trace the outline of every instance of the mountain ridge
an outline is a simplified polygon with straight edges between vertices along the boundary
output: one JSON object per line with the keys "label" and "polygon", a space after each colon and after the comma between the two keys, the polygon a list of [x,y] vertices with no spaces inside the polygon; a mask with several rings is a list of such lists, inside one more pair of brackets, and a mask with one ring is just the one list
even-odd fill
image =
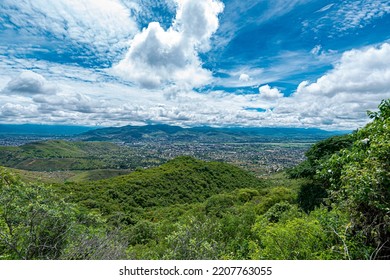
{"label": "mountain ridge", "polygon": [[345,131],[327,131],[316,128],[281,128],[263,127],[259,128],[251,127],[233,127],[217,128],[205,126],[197,127],[185,128],[178,126],[160,125],[133,126],[113,127],[90,130],[79,135],[84,141],[103,141],[120,140],[126,142],[132,142],[141,140],[145,141],[150,140],[154,141],[159,140],[179,141],[214,142],[253,142],[267,140],[274,138],[288,138],[301,139],[313,137],[318,138],[325,138],[334,135],[338,135],[348,133]]}

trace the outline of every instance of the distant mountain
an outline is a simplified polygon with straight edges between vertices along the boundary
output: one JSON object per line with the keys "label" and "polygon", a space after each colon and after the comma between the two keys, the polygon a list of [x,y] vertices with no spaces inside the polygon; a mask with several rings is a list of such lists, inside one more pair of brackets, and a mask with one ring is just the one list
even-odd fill
{"label": "distant mountain", "polygon": [[67,125],[46,125],[24,124],[19,125],[7,124],[0,124],[0,135],[28,135],[51,136],[69,136],[78,134],[83,133],[90,130],[96,129],[96,127],[75,126]]}
{"label": "distant mountain", "polygon": [[207,143],[222,142],[251,142],[274,141],[280,141],[317,139],[322,139],[334,135],[338,135],[348,133],[345,131],[329,131],[313,128],[306,129],[304,128],[246,128],[242,127],[222,128],[203,127],[185,128],[176,126],[162,125],[148,125],[144,126],[131,126],[104,128],[89,131],[80,135],[84,141],[121,141],[129,143],[143,141],[167,141],[178,142],[182,141],[191,142],[203,142]]}

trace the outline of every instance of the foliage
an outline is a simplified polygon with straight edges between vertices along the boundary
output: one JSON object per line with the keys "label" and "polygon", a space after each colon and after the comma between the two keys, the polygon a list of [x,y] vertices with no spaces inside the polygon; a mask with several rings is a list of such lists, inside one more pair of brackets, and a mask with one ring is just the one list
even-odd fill
{"label": "foliage", "polygon": [[343,150],[339,153],[334,155],[322,164],[319,174],[319,179],[330,192],[330,198],[329,203],[337,204],[345,211],[351,214],[354,230],[358,232],[363,232],[367,237],[366,244],[378,248],[373,257],[390,256],[390,152],[390,100],[383,100],[379,107],[379,111],[374,113],[369,114],[374,120],[356,133],[356,140],[351,148]]}
{"label": "foliage", "polygon": [[363,242],[364,236],[357,234],[352,230],[350,216],[336,208],[330,211],[323,207],[317,209],[309,214],[303,213],[296,206],[283,203],[272,206],[264,215],[259,216],[252,230],[258,238],[251,241],[251,258],[260,259],[292,259],[296,260],[303,259],[364,259],[369,258],[373,250],[369,246],[365,246]]}
{"label": "foliage", "polygon": [[68,244],[61,253],[60,259],[67,260],[109,260],[126,259],[126,251],[128,244],[123,233],[119,229],[107,230],[103,227],[95,227],[84,228],[79,226],[78,230],[74,230],[71,235],[71,239]]}
{"label": "foliage", "polygon": [[64,202],[53,194],[50,190],[41,185],[26,185],[20,182],[9,174],[4,169],[0,169],[0,242],[5,250],[1,257],[21,259],[55,259],[59,257],[62,249],[66,246],[68,233],[72,230],[73,224],[76,220],[76,214],[72,206]]}
{"label": "foliage", "polygon": [[162,258],[167,259],[193,260],[198,259],[206,259],[210,260],[219,258],[219,252],[223,244],[216,240],[220,231],[218,222],[208,219],[203,220],[192,217],[189,217],[187,221],[182,222],[177,225],[177,229],[172,233],[166,237],[167,249]]}
{"label": "foliage", "polygon": [[[22,182],[3,168],[0,168],[0,259],[53,259],[80,258],[83,250],[82,259],[118,257],[118,249],[120,242],[112,242],[113,238],[107,238],[104,222],[99,215],[84,212],[75,205],[66,202],[50,188],[40,184],[26,184]],[[111,245],[104,245],[109,240]]]}
{"label": "foliage", "polygon": [[323,203],[324,199],[328,197],[328,194],[326,190],[320,181],[316,180],[310,180],[302,184],[298,194],[297,201],[298,204],[304,211],[309,212],[313,210],[317,207]]}
{"label": "foliage", "polygon": [[142,244],[146,244],[152,240],[156,239],[156,225],[153,223],[146,220],[139,220],[128,232],[128,239],[131,241],[129,242],[131,245]]}
{"label": "foliage", "polygon": [[308,159],[297,166],[287,171],[290,177],[291,178],[313,178],[322,161],[326,160],[329,157],[343,149],[348,149],[352,144],[354,140],[354,134],[347,134],[345,135],[337,136],[333,136],[324,140],[318,142],[311,147],[305,154]]}
{"label": "foliage", "polygon": [[326,249],[325,244],[326,235],[318,221],[304,218],[294,218],[288,220],[284,223],[269,224],[266,222],[260,220],[254,228],[260,239],[261,246],[255,249],[252,257],[256,259],[281,259],[285,260],[320,259],[320,254]]}
{"label": "foliage", "polygon": [[[203,202],[210,197],[219,193],[247,187],[252,188],[260,188],[265,185],[263,182],[252,175],[238,168],[228,164],[216,162],[205,162],[189,157],[179,157],[159,167],[145,170],[139,170],[127,175],[99,181],[75,184],[70,183],[58,186],[59,191],[70,195],[69,199],[91,209],[97,209],[113,221],[119,212],[126,215],[140,209],[155,207],[167,206],[186,203]],[[130,224],[135,222],[130,220]],[[121,223],[124,221],[117,221]]]}
{"label": "foliage", "polygon": [[285,201],[291,203],[295,202],[296,200],[296,193],[294,193],[291,189],[284,187],[274,187],[263,195],[264,196],[255,197],[254,200],[255,200],[257,204],[255,207],[257,213],[259,214],[263,214],[270,208],[274,205],[281,202]]}
{"label": "foliage", "polygon": [[219,194],[213,196],[208,199],[207,199],[205,207],[206,215],[215,216],[221,218],[225,213],[229,213],[232,212],[235,201],[234,197],[231,195],[223,194]]}

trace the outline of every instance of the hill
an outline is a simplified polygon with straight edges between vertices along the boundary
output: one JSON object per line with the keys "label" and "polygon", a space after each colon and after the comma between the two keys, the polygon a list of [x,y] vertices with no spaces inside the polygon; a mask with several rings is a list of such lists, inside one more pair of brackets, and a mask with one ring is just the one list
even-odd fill
{"label": "hill", "polygon": [[15,147],[0,147],[0,165],[13,168],[32,171],[58,171],[81,170],[108,169],[128,169],[135,168],[152,159],[144,159],[136,155],[131,148],[123,147],[107,142],[78,142],[59,140],[50,140],[48,141],[34,142]]}
{"label": "hill", "polygon": [[59,190],[67,194],[70,194],[69,198],[72,202],[76,202],[92,209],[96,208],[106,215],[113,216],[119,213],[131,215],[136,209],[150,207],[157,207],[188,203],[203,202],[210,196],[242,188],[257,188],[265,186],[262,181],[245,171],[229,164],[217,162],[207,162],[184,156],[170,161],[158,167],[144,170],[138,170],[127,175],[112,178],[93,182],[75,183],[69,183],[58,186]]}

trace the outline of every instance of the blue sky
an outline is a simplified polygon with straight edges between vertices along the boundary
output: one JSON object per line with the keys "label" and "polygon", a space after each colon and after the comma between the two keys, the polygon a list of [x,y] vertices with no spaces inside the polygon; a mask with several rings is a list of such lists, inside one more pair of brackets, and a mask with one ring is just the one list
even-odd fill
{"label": "blue sky", "polygon": [[358,128],[367,123],[366,110],[375,110],[382,99],[390,97],[390,2],[386,0],[333,1],[321,0],[225,0],[56,0],[1,0],[0,5],[0,123],[75,124],[83,125],[116,126],[132,124],[161,123],[185,126],[208,125],[212,126],[315,127],[329,130]]}

